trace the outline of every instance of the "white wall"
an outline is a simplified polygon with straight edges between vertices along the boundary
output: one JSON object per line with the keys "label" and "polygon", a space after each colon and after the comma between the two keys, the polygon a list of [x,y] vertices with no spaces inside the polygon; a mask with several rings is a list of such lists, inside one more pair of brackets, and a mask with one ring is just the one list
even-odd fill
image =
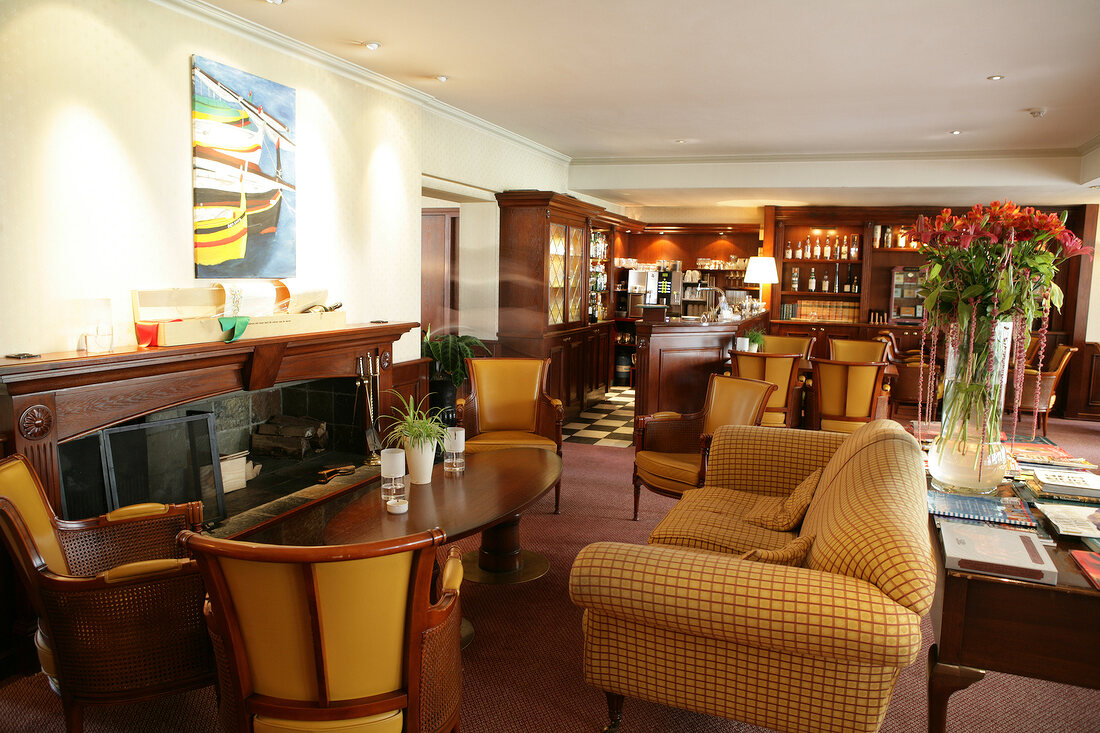
{"label": "white wall", "polygon": [[[297,95],[298,278],[327,284],[334,299],[344,301],[351,323],[377,319],[419,321],[421,175],[426,173],[487,192],[516,188],[565,190],[568,161],[562,156],[420,103],[414,94],[392,94],[340,68],[280,47],[279,42],[212,22],[195,10],[139,0],[4,0],[0,5],[0,180],[0,312],[8,314],[0,327],[0,353],[68,351],[100,310],[109,309],[118,343],[133,343],[130,290],[198,286],[192,260],[190,118],[190,57],[195,53],[295,88]],[[486,210],[468,212],[471,250],[463,253],[463,269],[477,279],[470,287],[479,335],[496,335],[496,228]],[[415,333],[400,341],[395,356],[399,361],[420,355]]]}

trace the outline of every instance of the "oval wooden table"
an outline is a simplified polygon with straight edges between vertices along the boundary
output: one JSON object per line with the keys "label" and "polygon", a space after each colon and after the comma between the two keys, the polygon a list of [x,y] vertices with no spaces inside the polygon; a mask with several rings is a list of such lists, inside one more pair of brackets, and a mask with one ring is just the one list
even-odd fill
{"label": "oval wooden table", "polygon": [[325,544],[353,544],[404,536],[439,526],[450,542],[481,531],[481,548],[463,557],[464,577],[475,582],[492,583],[519,583],[540,577],[548,571],[548,561],[540,554],[521,549],[519,538],[520,513],[554,486],[561,474],[562,461],[554,452],[532,448],[515,448],[466,455],[466,470],[460,474],[446,474],[441,463],[434,466],[431,484],[412,484],[408,485],[409,511],[405,514],[387,514],[378,491],[371,491],[344,508],[326,524],[323,535]]}

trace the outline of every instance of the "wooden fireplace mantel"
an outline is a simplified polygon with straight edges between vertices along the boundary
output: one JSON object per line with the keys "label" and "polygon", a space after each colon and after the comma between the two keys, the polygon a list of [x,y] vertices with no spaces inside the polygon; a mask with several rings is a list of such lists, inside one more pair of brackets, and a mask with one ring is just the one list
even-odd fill
{"label": "wooden fireplace mantel", "polygon": [[174,347],[121,347],[107,353],[91,355],[79,352],[48,354],[38,358],[22,360],[0,358],[0,456],[19,451],[28,457],[42,480],[54,509],[61,507],[57,446],[62,443],[165,408],[236,391],[264,389],[282,383],[331,377],[356,377],[359,357],[376,359],[381,367],[379,378],[380,413],[389,412],[389,390],[393,384],[393,342],[419,325],[413,321],[348,327],[338,330],[225,343],[221,342]]}

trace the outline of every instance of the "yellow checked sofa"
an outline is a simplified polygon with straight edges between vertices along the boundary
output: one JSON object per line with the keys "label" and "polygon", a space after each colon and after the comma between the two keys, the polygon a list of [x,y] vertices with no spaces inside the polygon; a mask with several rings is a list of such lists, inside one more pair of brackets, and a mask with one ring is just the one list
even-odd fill
{"label": "yellow checked sofa", "polygon": [[571,599],[584,609],[584,676],[589,683],[606,692],[613,731],[620,720],[624,695],[793,733],[878,731],[899,671],[915,660],[921,648],[921,620],[932,604],[935,580],[928,532],[923,464],[917,442],[894,421],[876,420],[849,434],[726,425],[715,431],[704,487],[690,490],[653,531],[646,546],[606,542],[589,545],[576,557],[570,579]]}

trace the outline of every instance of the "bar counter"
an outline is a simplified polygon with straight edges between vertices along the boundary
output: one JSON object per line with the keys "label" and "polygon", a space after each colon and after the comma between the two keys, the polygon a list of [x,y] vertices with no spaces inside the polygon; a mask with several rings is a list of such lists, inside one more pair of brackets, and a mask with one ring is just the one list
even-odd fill
{"label": "bar counter", "polygon": [[710,373],[724,373],[728,364],[728,351],[733,348],[735,337],[755,328],[768,331],[769,315],[765,314],[738,321],[701,324],[698,320],[690,321],[670,320],[666,322],[638,321],[636,325],[636,353],[635,416],[664,411],[691,413],[702,408]]}

